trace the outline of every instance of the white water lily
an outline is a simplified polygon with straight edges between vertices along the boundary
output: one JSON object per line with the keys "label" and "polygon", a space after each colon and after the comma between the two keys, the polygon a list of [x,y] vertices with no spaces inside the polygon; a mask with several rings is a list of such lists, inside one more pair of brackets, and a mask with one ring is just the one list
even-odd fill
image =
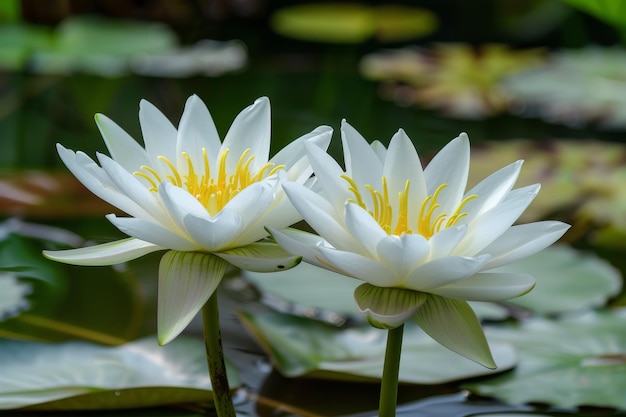
{"label": "white water lily", "polygon": [[155,251],[170,250],[161,259],[159,273],[158,315],[158,339],[161,344],[169,342],[182,331],[214,292],[222,278],[228,264],[254,271],[273,271],[291,267],[299,262],[299,256],[287,253],[267,237],[266,226],[286,227],[302,219],[285,196],[281,186],[290,181],[306,187],[312,171],[306,155],[305,143],[326,150],[333,130],[328,127],[320,127],[292,142],[270,159],[270,106],[268,98],[261,98],[237,115],[222,144],[210,114],[203,102],[195,94],[187,100],[178,129],[155,107],[147,101],[141,101],[139,116],[145,149],[107,116],[97,115],[96,121],[111,156],[97,153],[99,165],[86,154],[69,150],[59,144],[57,148],[62,161],[86,187],[99,197],[127,213],[131,217],[119,217],[111,213],[106,219],[131,238],[84,248],[61,251],[46,251],[45,255],[52,260],[79,265],[109,265],[128,261]]}
{"label": "white water lily", "polygon": [[371,147],[356,130],[344,121],[341,130],[345,160],[345,171],[324,151],[311,145],[306,148],[317,179],[318,193],[297,184],[284,184],[287,195],[306,221],[320,236],[295,229],[270,229],[275,239],[290,253],[303,255],[306,262],[364,281],[355,291],[356,303],[371,325],[392,330],[412,318],[433,338],[450,349],[488,367],[495,367],[479,321],[466,301],[498,301],[522,295],[533,288],[534,280],[530,275],[495,272],[489,270],[538,252],[558,240],[570,226],[557,221],[546,221],[520,225],[513,225],[539,191],[539,184],[513,189],[523,162],[515,162],[492,174],[470,190],[466,191],[470,157],[469,139],[464,133],[448,143],[424,169],[412,142],[402,129],[391,138],[388,150],[376,141]]}

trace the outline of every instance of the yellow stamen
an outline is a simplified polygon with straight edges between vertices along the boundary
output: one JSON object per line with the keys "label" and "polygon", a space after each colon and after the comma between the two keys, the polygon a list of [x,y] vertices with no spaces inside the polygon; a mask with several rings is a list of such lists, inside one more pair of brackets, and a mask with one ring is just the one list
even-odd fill
{"label": "yellow stamen", "polygon": [[181,154],[186,163],[187,174],[183,176],[174,163],[164,156],[157,157],[166,164],[170,172],[164,179],[154,168],[147,166],[141,166],[140,171],[134,172],[135,176],[145,179],[150,185],[149,190],[156,192],[159,184],[165,180],[178,187],[185,189],[199,201],[207,210],[212,217],[221,211],[227,203],[246,187],[273,175],[285,167],[281,165],[276,166],[269,162],[255,172],[250,171],[251,162],[255,157],[249,155],[251,149],[246,149],[241,155],[232,174],[227,173],[226,160],[230,149],[225,149],[217,157],[217,178],[211,177],[211,169],[206,149],[202,147],[202,156],[203,172],[201,177],[194,167],[192,159],[186,151]]}
{"label": "yellow stamen", "polygon": [[438,200],[442,192],[448,184],[441,184],[432,195],[426,197],[418,210],[415,233],[410,226],[414,220],[409,218],[410,212],[409,201],[410,181],[407,180],[403,191],[398,192],[397,216],[394,217],[393,208],[389,200],[389,192],[386,177],[381,177],[381,191],[376,190],[371,184],[366,184],[363,188],[370,194],[372,207],[367,206],[355,181],[345,174],[340,177],[348,183],[348,189],[355,197],[347,201],[357,204],[368,212],[388,234],[400,235],[405,234],[419,233],[429,240],[434,234],[443,229],[457,224],[468,213],[462,212],[463,207],[470,201],[478,197],[474,194],[464,198],[451,215],[444,213],[436,213],[441,207]]}

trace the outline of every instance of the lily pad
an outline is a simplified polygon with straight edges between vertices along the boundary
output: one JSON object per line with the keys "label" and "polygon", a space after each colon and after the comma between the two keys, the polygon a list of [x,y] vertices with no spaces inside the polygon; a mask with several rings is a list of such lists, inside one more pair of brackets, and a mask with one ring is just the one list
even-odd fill
{"label": "lily pad", "polygon": [[[211,386],[207,368],[203,341],[181,336],[166,346],[159,346],[155,338],[149,337],[117,347],[107,347],[81,342],[71,342],[60,344],[46,344],[30,342],[4,340],[0,342],[0,409],[35,408],[39,410],[97,410],[146,407],[187,402],[212,403]],[[239,383],[238,377],[230,366],[229,375],[231,386],[236,387]]]}
{"label": "lily pad", "polygon": [[546,403],[562,407],[572,407],[585,405],[626,409],[626,397],[623,392],[626,385],[626,333],[623,328],[626,321],[626,308],[613,311],[592,312],[579,317],[558,321],[554,321],[538,318],[523,322],[519,328],[493,329],[487,331],[488,338],[495,341],[513,343],[520,355],[520,362],[513,372],[465,385],[469,389],[481,395],[492,396],[506,402],[515,404],[533,402]]}
{"label": "lily pad", "polygon": [[31,291],[31,287],[25,283],[21,283],[13,273],[0,271],[0,321],[2,321],[8,317],[14,316],[23,310],[28,308],[29,302],[26,296]]}
{"label": "lily pad", "polygon": [[605,261],[590,253],[586,253],[564,246],[558,245],[522,260],[495,270],[501,272],[515,272],[528,273],[536,279],[536,287],[530,292],[520,297],[509,300],[506,302],[542,314],[557,314],[584,310],[605,305],[609,298],[618,294],[622,287],[622,278],[620,272]]}
{"label": "lily pad", "polygon": [[338,3],[313,3],[291,6],[280,9],[272,17],[272,26],[275,31],[284,36],[309,41],[335,43],[361,43],[372,37],[384,42],[399,41],[424,36],[434,31],[437,26],[437,19],[435,14],[427,10],[413,7],[397,5],[382,5],[378,7],[372,7],[356,3]]}
{"label": "lily pad", "polygon": [[[376,381],[381,379],[386,341],[386,332],[367,325],[343,329],[310,319],[278,313],[258,314],[241,313],[239,317],[268,353],[277,369],[284,375],[290,377],[305,377],[360,381]],[[446,349],[430,338],[415,325],[407,323],[403,343],[402,360],[399,379],[403,383],[426,384],[436,384],[483,375],[495,373]],[[497,372],[512,368],[516,362],[516,352],[507,344],[498,343],[490,345],[498,368]]]}

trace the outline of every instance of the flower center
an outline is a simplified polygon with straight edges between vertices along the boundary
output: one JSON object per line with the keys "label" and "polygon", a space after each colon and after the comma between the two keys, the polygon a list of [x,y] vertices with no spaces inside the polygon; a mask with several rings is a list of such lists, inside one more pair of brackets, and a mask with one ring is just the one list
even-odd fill
{"label": "flower center", "polygon": [[366,184],[364,187],[370,195],[373,207],[368,207],[364,201],[361,192],[353,179],[346,175],[340,176],[349,183],[348,189],[355,197],[347,201],[357,204],[368,212],[388,234],[400,235],[417,233],[429,239],[440,230],[457,224],[462,217],[466,216],[467,212],[462,212],[463,207],[470,201],[477,198],[477,194],[465,197],[451,214],[443,213],[435,214],[441,206],[437,201],[442,191],[448,186],[444,183],[440,185],[433,194],[426,197],[419,208],[417,219],[409,219],[409,198],[410,180],[406,181],[404,191],[398,192],[398,214],[394,217],[393,207],[390,203],[390,199],[386,177],[381,177],[382,191],[378,191],[371,184]]}
{"label": "flower center", "polygon": [[157,192],[159,183],[167,181],[178,187],[185,189],[197,199],[207,210],[212,217],[220,212],[227,203],[243,189],[272,175],[284,168],[284,164],[276,166],[272,163],[267,163],[254,173],[249,168],[255,156],[249,154],[251,149],[247,149],[241,154],[233,174],[226,173],[226,159],[230,149],[225,149],[218,155],[217,170],[217,175],[212,176],[206,148],[202,148],[203,164],[202,169],[199,174],[194,167],[191,157],[185,152],[181,153],[187,164],[187,175],[182,175],[174,164],[166,157],[161,155],[157,158],[166,164],[170,172],[163,178],[154,168],[144,165],[140,167],[140,171],[133,172],[135,175],[148,181],[150,185],[149,191]]}

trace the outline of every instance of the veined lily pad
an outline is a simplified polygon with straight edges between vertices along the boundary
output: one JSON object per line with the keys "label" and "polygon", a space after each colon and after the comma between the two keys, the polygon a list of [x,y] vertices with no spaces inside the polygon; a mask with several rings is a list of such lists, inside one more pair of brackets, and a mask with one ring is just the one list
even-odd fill
{"label": "veined lily pad", "polygon": [[[81,410],[94,409],[98,410],[143,407],[188,402],[212,403],[211,386],[207,368],[203,341],[185,337],[180,337],[171,343],[162,347],[158,345],[155,338],[146,338],[117,347],[108,347],[80,342],[53,344],[3,340],[0,345],[0,409],[15,409],[29,407],[41,410]],[[239,384],[237,374],[230,367],[229,376],[233,388]]]}
{"label": "veined lily pad", "polygon": [[538,318],[522,323],[521,328],[492,329],[486,333],[490,340],[512,343],[520,353],[520,362],[513,372],[466,385],[467,388],[482,395],[492,396],[509,403],[541,402],[564,407],[587,405],[626,409],[626,397],[623,392],[626,385],[626,309],[585,314],[584,316],[560,321],[552,321]]}
{"label": "veined lily pad", "polygon": [[[308,377],[363,381],[375,381],[381,379],[387,332],[366,325],[341,329],[321,322],[299,317],[277,313],[259,314],[240,313],[240,318],[268,353],[277,369],[287,377]],[[401,382],[420,384],[437,384],[482,375],[490,374],[494,372],[448,350],[430,338],[413,324],[407,323],[403,341],[402,361],[399,378]],[[497,372],[509,369],[516,364],[516,354],[509,344],[491,344],[492,353],[498,366]]]}
{"label": "veined lily pad", "polygon": [[603,306],[611,296],[618,294],[622,287],[622,278],[620,273],[607,262],[590,253],[582,253],[569,247],[558,245],[530,257],[509,265],[497,268],[496,271],[528,273],[536,279],[536,287],[530,292],[520,297],[509,300],[506,302],[523,307],[537,313],[546,314],[554,314],[585,310],[589,308]]}

